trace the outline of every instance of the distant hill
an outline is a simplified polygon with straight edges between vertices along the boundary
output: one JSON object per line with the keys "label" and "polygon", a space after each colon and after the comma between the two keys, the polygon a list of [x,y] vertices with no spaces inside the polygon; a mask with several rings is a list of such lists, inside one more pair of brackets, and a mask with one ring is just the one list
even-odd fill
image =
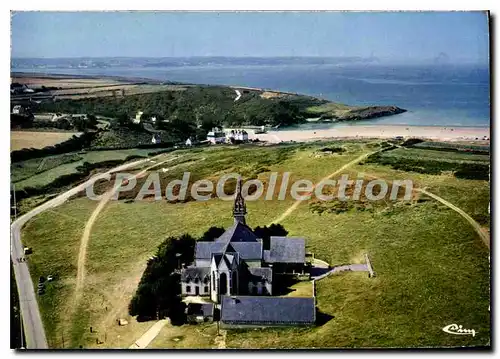
{"label": "distant hill", "polygon": [[150,58],[105,57],[103,58],[12,58],[11,63],[11,69],[28,68],[90,68],[135,67],[171,67],[232,65],[237,66],[260,66],[267,65],[271,66],[286,65],[303,65],[342,64],[363,63],[378,62],[379,60],[373,56],[367,57],[233,57],[210,56],[206,57],[172,57]]}

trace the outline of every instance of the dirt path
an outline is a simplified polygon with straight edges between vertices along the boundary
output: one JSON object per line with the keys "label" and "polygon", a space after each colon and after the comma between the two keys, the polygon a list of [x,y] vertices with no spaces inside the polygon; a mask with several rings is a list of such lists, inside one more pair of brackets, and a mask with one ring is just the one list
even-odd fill
{"label": "dirt path", "polygon": [[[438,201],[459,214],[470,223],[478,235],[488,248],[490,248],[490,235],[487,229],[483,228],[480,224],[464,211],[450,202],[441,197],[422,188],[413,188],[414,191],[424,194]],[[365,177],[376,179],[383,179],[389,183],[393,182],[384,178],[372,175],[373,174],[364,173]]]}
{"label": "dirt path", "polygon": [[[468,214],[460,208],[454,205],[450,202],[422,188],[414,188],[415,191],[425,194],[445,205],[459,214],[470,223],[487,247],[490,248],[490,235],[487,229],[484,228]],[[313,192],[318,184],[339,174],[343,171],[356,164],[371,155],[380,151],[378,150],[360,156],[346,164],[334,172],[324,178],[319,182],[313,186]],[[303,200],[298,200],[293,204],[287,210],[276,219],[272,221],[269,225],[278,223],[282,221],[295,211]],[[380,178],[376,176],[365,174],[365,176],[367,175],[373,178]],[[388,180],[384,179],[388,182],[393,182]]]}
{"label": "dirt path", "polygon": [[[39,310],[29,269],[26,262],[18,263],[15,259],[24,255],[21,237],[21,229],[30,219],[43,212],[59,206],[67,201],[73,196],[84,190],[90,184],[94,182],[93,178],[91,178],[48,201],[19,217],[11,223],[11,255],[14,266],[15,279],[17,283],[24,328],[27,348],[32,349],[40,349],[47,348],[48,346]],[[151,158],[139,160],[123,164],[107,171],[103,174],[110,174],[114,172],[126,170],[161,156],[159,155]],[[69,301],[68,303],[69,308],[75,308]]]}
{"label": "dirt path", "polygon": [[225,349],[227,348],[226,343],[227,330],[220,330],[220,335],[215,337],[214,342],[216,346],[214,349]]}
{"label": "dirt path", "polygon": [[[87,249],[91,231],[96,220],[103,209],[119,188],[114,186],[113,188],[106,193],[100,201],[98,205],[94,210],[87,222],[80,241],[80,245],[77,264],[77,274],[75,290],[75,301],[72,306],[76,308],[81,296],[82,291],[85,278],[85,264],[87,252]],[[153,168],[161,165],[165,163],[180,158],[178,157],[171,158],[157,163],[142,170],[133,176],[134,179],[143,175]]]}
{"label": "dirt path", "polygon": [[125,300],[124,297],[133,295],[139,283],[143,273],[146,267],[146,263],[140,263],[137,268],[131,269],[126,279],[115,286],[110,291],[107,299],[109,303],[108,306],[113,309],[103,318],[96,327],[99,328],[106,328],[103,330],[106,330],[115,324],[120,315],[125,313],[128,314],[127,311],[129,300]]}
{"label": "dirt path", "polygon": [[[131,294],[133,294],[139,283],[146,266],[146,264],[141,260],[137,265],[122,282],[113,287],[112,292],[108,299],[110,302],[108,307],[114,308],[99,322],[98,328],[106,328],[114,323],[118,316],[123,312],[127,310]],[[184,165],[184,163],[170,167],[170,169]],[[148,169],[163,164],[163,163],[158,163],[148,168]],[[207,159],[204,157],[195,161],[194,163]],[[137,177],[140,177],[141,173],[137,173]],[[180,157],[176,157],[177,160]]]}
{"label": "dirt path", "polygon": [[471,224],[474,229],[488,248],[490,248],[490,235],[488,231],[484,228],[468,214],[460,208],[456,206],[450,202],[424,189],[419,188],[415,188],[414,190],[424,194],[436,200],[445,205],[459,214]]}
{"label": "dirt path", "polygon": [[344,272],[346,271],[361,272],[359,271],[365,272],[369,272],[369,270],[367,264],[348,264],[346,265],[336,266],[327,272],[311,279],[315,280],[313,281],[318,281],[334,273]]}
{"label": "dirt path", "polygon": [[[367,157],[380,151],[381,150],[376,151],[367,153],[360,156],[351,161],[332,173],[322,179],[318,183],[314,184],[312,190],[314,191],[317,185],[322,182],[328,180],[344,171],[350,167],[358,163],[367,158]],[[299,205],[304,201],[302,200],[297,200],[294,204],[289,207],[285,212],[276,219],[272,221],[269,225],[278,223],[282,221],[286,218],[297,209]],[[311,192],[307,194],[311,194]]]}

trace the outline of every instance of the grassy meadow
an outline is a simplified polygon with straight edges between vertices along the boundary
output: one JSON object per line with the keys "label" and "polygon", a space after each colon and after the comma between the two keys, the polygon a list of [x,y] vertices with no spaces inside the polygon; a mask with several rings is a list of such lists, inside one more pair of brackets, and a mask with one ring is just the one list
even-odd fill
{"label": "grassy meadow", "polygon": [[104,151],[93,151],[78,153],[63,154],[32,159],[20,162],[13,163],[11,167],[11,179],[18,190],[27,187],[37,187],[46,185],[63,175],[71,174],[77,172],[76,167],[80,166],[85,162],[93,163],[111,160],[119,160],[124,159],[128,156],[133,155],[147,156],[151,149],[124,149],[126,150]]}
{"label": "grassy meadow", "polygon": [[[228,348],[419,347],[488,345],[490,331],[489,252],[467,221],[454,211],[435,201],[417,196],[410,201],[395,203],[380,200],[376,205],[350,208],[342,213],[312,211],[314,200],[301,202],[281,223],[291,236],[303,236],[306,240],[307,250],[332,265],[363,262],[365,252],[370,256],[377,277],[369,278],[367,273],[341,273],[316,282],[317,307],[327,318],[311,328],[228,330],[225,344]],[[173,203],[153,200],[133,201],[133,191],[107,204],[92,228],[85,265],[86,274],[82,299],[77,307],[71,307],[75,288],[76,266],[83,228],[98,203],[83,197],[76,198],[31,220],[22,231],[23,242],[34,250],[29,263],[34,281],[41,275],[56,274],[59,278],[47,286],[47,293],[38,299],[51,348],[62,347],[63,336],[67,347],[125,348],[132,345],[153,323],[140,323],[129,317],[127,308],[149,257],[166,237],[187,233],[198,237],[211,226],[230,226],[232,202],[215,199],[202,202],[190,201]],[[302,178],[317,182],[363,154],[379,149],[377,142],[355,141],[334,141],[327,143],[292,144],[271,146],[221,146],[173,152],[167,156],[182,156],[159,171],[163,193],[167,181],[182,178],[183,171],[190,171],[193,179],[216,179],[225,173],[236,172],[246,179],[258,178],[267,183],[271,172],[291,172],[291,180]],[[353,178],[359,174],[388,179],[413,179],[415,187],[423,187],[460,207],[485,227],[489,226],[489,185],[487,181],[459,179],[448,173],[433,175],[397,170],[375,163],[360,163],[342,171]],[[173,327],[168,324],[152,342],[149,348],[214,348],[215,325]],[[251,227],[268,225],[296,202],[288,196],[284,201],[247,201],[247,224]],[[440,330],[453,322],[476,330],[477,336],[454,336]],[[312,291],[308,283],[299,283],[291,295],[306,295]],[[344,153],[324,154],[318,151],[326,146],[345,148]],[[121,327],[116,324],[117,318],[126,318],[130,324]]]}

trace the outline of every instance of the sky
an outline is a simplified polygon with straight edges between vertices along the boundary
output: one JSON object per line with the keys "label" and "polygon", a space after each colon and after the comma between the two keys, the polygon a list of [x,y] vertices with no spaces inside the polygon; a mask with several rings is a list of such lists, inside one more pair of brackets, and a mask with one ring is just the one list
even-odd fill
{"label": "sky", "polygon": [[177,57],[200,56],[324,56],[329,57],[352,56],[368,57],[375,56],[383,60],[401,60],[428,61],[438,57],[453,62],[489,63],[488,17],[485,12],[395,12],[391,13],[343,12],[212,12],[199,13],[187,12],[13,12],[11,18],[11,34],[12,57],[56,58],[61,57]]}

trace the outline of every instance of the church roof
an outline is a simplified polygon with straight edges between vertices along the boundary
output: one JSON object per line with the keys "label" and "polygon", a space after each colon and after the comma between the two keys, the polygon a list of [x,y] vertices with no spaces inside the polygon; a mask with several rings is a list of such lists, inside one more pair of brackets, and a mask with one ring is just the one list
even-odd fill
{"label": "church roof", "polygon": [[226,253],[223,255],[223,259],[227,267],[228,268],[232,268],[232,263],[236,261],[236,254]]}
{"label": "church roof", "polygon": [[306,325],[315,323],[315,301],[314,297],[276,297],[254,296],[223,296],[221,307],[221,321],[226,324],[241,325],[253,325],[271,325],[275,324],[292,325],[301,324]]}
{"label": "church roof", "polygon": [[188,267],[181,270],[181,279],[182,281],[193,280],[197,278],[201,280],[208,279],[210,279],[210,268],[208,267]]}
{"label": "church roof", "polygon": [[226,246],[226,243],[213,242],[197,242],[196,244],[195,255],[196,259],[211,259],[213,253],[223,253]]}
{"label": "church roof", "polygon": [[[253,260],[262,259],[262,250],[263,246],[261,241],[257,242],[237,242],[228,244],[215,242],[201,242],[197,243],[196,248],[196,259],[211,259],[213,255],[226,253],[226,254],[234,252],[238,253],[240,258],[244,260]],[[220,259],[216,258],[216,264],[219,264]]]}
{"label": "church roof", "polygon": [[270,241],[270,251],[264,251],[264,260],[269,263],[305,263],[305,241],[303,238],[299,238],[281,237],[271,236]]}
{"label": "church roof", "polygon": [[215,263],[216,266],[218,267],[221,262],[223,258],[223,254],[221,253],[215,253],[213,256]]}
{"label": "church roof", "polygon": [[233,250],[239,253],[241,259],[262,259],[262,242],[253,232],[248,226],[240,222],[235,222],[232,226],[227,229],[220,237],[213,242],[197,242],[195,254],[196,259],[211,259],[212,254],[219,253],[233,252]]}
{"label": "church roof", "polygon": [[257,277],[259,278],[256,278],[260,280],[262,279],[269,283],[272,283],[272,268],[264,267],[249,267],[248,270],[252,276]]}
{"label": "church roof", "polygon": [[247,225],[240,222],[235,222],[232,226],[227,229],[215,242],[257,242],[258,240],[257,236],[253,232]]}
{"label": "church roof", "polygon": [[263,247],[262,242],[235,242],[230,244],[243,260],[251,260],[262,259],[262,249]]}
{"label": "church roof", "polygon": [[228,268],[232,268],[232,266],[233,262],[237,262],[238,253],[214,253],[213,256],[215,263],[215,265],[219,268],[221,263],[225,263],[226,267]]}

